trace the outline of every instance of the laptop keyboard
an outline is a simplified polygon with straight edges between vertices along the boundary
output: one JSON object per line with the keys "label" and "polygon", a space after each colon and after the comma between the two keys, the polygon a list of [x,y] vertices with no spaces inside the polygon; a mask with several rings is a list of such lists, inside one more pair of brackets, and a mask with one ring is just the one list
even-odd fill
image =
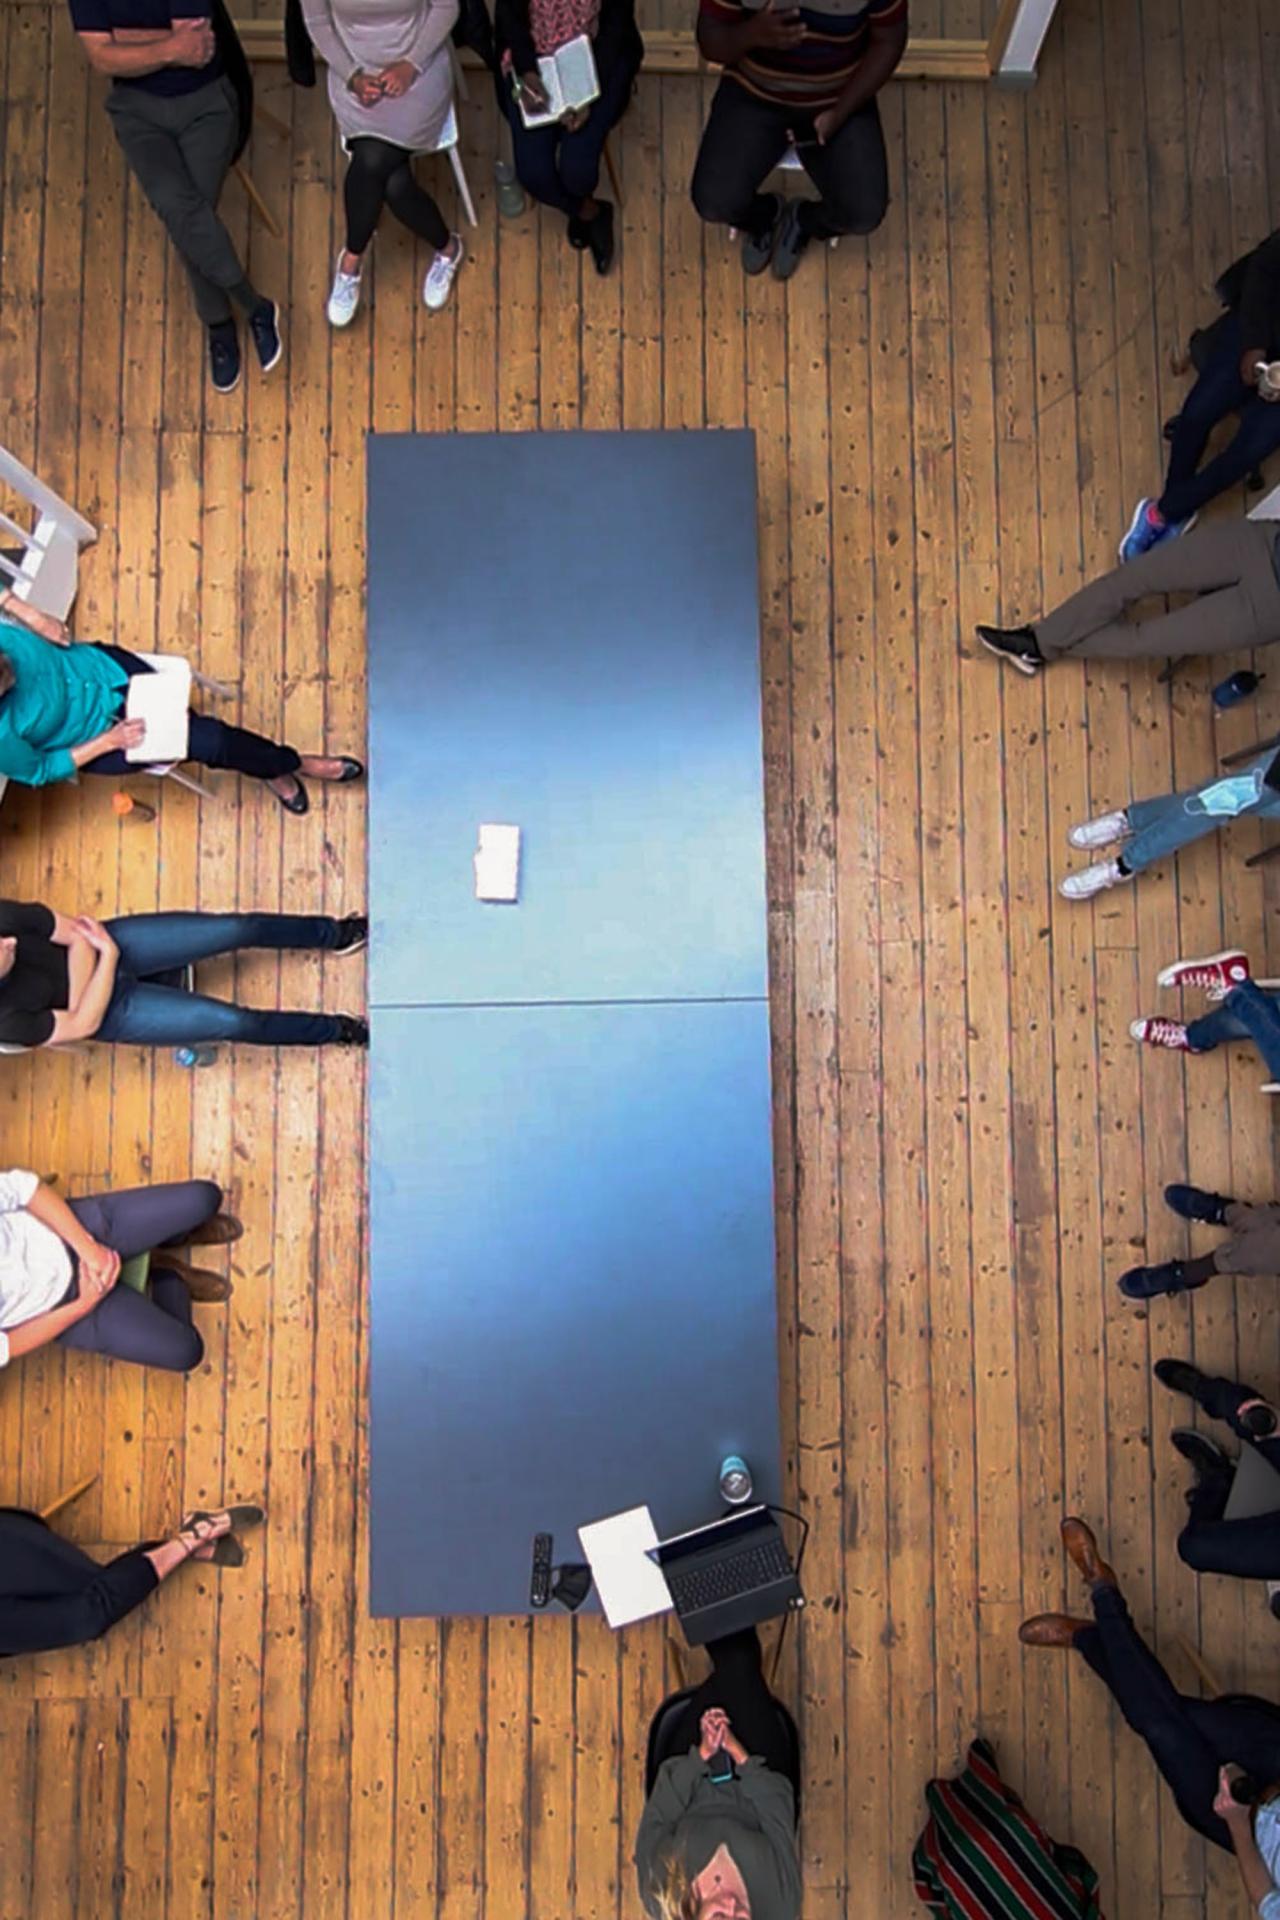
{"label": "laptop keyboard", "polygon": [[777,1581],[792,1578],[793,1570],[785,1544],[779,1537],[702,1567],[690,1569],[667,1568],[666,1577],[675,1606],[680,1613],[690,1613],[714,1604],[740,1597]]}

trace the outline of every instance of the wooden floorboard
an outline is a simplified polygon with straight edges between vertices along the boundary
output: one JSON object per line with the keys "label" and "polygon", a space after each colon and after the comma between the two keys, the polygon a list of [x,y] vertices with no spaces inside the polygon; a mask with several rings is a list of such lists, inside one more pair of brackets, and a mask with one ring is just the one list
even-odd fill
{"label": "wooden floorboard", "polygon": [[[779,1674],[804,1730],[806,1920],[906,1920],[923,1785],[982,1731],[1042,1819],[1097,1862],[1111,1920],[1223,1920],[1244,1910],[1232,1866],[1184,1828],[1146,1758],[1082,1666],[1018,1648],[1021,1614],[1074,1600],[1055,1525],[1072,1508],[1104,1527],[1138,1617],[1186,1686],[1185,1634],[1229,1685],[1280,1688],[1277,1631],[1251,1587],[1189,1574],[1175,1556],[1182,1490],[1166,1431],[1188,1411],[1151,1384],[1151,1359],[1176,1352],[1280,1386],[1280,1329],[1265,1285],[1220,1281],[1191,1299],[1131,1308],[1113,1286],[1124,1265],[1210,1244],[1166,1213],[1159,1188],[1176,1177],[1267,1198],[1276,1172],[1259,1062],[1239,1048],[1187,1066],[1128,1041],[1164,960],[1237,939],[1264,955],[1280,872],[1245,870],[1258,829],[1227,834],[1089,909],[1057,897],[1069,820],[1207,771],[1215,754],[1280,724],[1280,683],[1215,724],[1207,689],[1226,667],[1066,666],[1038,681],[999,671],[971,640],[976,619],[1025,617],[1108,564],[1134,498],[1153,484],[1181,386],[1168,355],[1211,310],[1214,273],[1268,227],[1279,179],[1280,28],[1265,0],[1064,0],[1034,92],[913,82],[883,99],[894,206],[877,236],[813,253],[789,287],[743,279],[733,246],[694,216],[686,188],[713,80],[646,77],[614,145],[624,187],[616,272],[601,282],[551,215],[497,216],[493,100],[475,81],[459,117],[480,222],[447,312],[422,309],[420,248],[384,224],[356,326],[335,336],[323,320],[342,174],[325,100],[262,66],[259,92],[291,133],[257,132],[249,161],[286,237],[273,240],[231,183],[223,208],[257,279],[286,306],[286,364],[224,401],[208,392],[183,272],[123,165],[61,8],[20,0],[0,6],[0,436],[102,526],[79,595],[78,630],[142,647],[180,642],[253,723],[358,750],[364,727],[364,433],[749,427],[757,434],[783,1421],[789,1497],[814,1524],[804,1576],[812,1603],[785,1643]],[[367,1612],[363,1069],[352,1057],[240,1052],[192,1075],[165,1056],[106,1049],[2,1063],[3,1153],[76,1189],[198,1172],[224,1179],[249,1230],[231,1254],[232,1306],[200,1311],[207,1357],[187,1382],[45,1353],[0,1377],[0,1499],[39,1503],[89,1471],[101,1478],[62,1524],[103,1553],[158,1530],[184,1505],[263,1495],[272,1515],[239,1574],[192,1569],[99,1646],[0,1669],[0,1920],[636,1920],[630,1861],[649,1713],[677,1678],[661,1623],[610,1636],[596,1619],[377,1622]],[[105,912],[170,905],[358,908],[366,858],[360,798],[337,792],[300,822],[225,782],[212,803],[163,786],[155,825],[114,821],[105,782],[9,796],[0,815],[5,892]],[[296,955],[226,969],[242,996],[358,1008],[360,963]],[[916,33],[980,36],[992,0],[918,0]],[[511,523],[494,517],[494,565],[510,566]],[[430,502],[424,502],[424,613],[431,605]],[[654,25],[687,24],[667,0],[653,0]]]}

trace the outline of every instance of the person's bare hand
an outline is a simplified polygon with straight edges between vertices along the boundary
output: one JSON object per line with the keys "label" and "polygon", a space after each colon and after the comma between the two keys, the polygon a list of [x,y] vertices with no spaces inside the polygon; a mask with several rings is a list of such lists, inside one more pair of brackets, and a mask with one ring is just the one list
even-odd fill
{"label": "person's bare hand", "polygon": [[1229,1765],[1220,1767],[1218,1788],[1212,1810],[1225,1821],[1242,1820],[1247,1824],[1250,1817],[1250,1809],[1236,1799],[1232,1791],[1232,1782],[1238,1770]]}
{"label": "person's bare hand", "polygon": [[765,5],[750,17],[747,29],[752,47],[770,50],[782,50],[794,47],[807,37],[798,7],[777,8],[773,0],[765,0]]}
{"label": "person's bare hand", "polygon": [[118,945],[106,926],[90,916],[81,915],[75,918],[73,925],[85,942],[100,954],[109,954],[118,953]]}
{"label": "person's bare hand", "polygon": [[23,621],[31,631],[53,644],[67,646],[69,639],[69,631],[65,622],[46,612],[28,605],[23,608]]}
{"label": "person's bare hand", "polygon": [[383,69],[376,77],[383,93],[387,97],[394,98],[403,97],[418,76],[418,70],[408,60],[400,60]]}
{"label": "person's bare hand", "polygon": [[115,1285],[120,1275],[121,1261],[119,1254],[95,1241],[91,1241],[89,1248],[79,1254],[79,1288],[81,1301],[88,1299],[91,1310]]}
{"label": "person's bare hand", "polygon": [[179,18],[174,22],[170,40],[168,64],[198,69],[207,65],[213,57],[216,43],[209,18]]}
{"label": "person's bare hand", "polygon": [[358,69],[348,82],[348,88],[355,96],[363,107],[374,107],[385,95],[380,77]]}
{"label": "person's bare hand", "polygon": [[729,1731],[729,1721],[726,1711],[720,1708],[711,1708],[701,1716],[699,1755],[705,1761],[709,1761],[724,1744]]}
{"label": "person's bare hand", "polygon": [[542,113],[546,111],[549,104],[547,92],[540,75],[535,69],[520,76],[521,94],[522,100],[527,102],[529,110],[534,113]]}
{"label": "person's bare hand", "polygon": [[843,119],[836,108],[828,108],[818,113],[814,120],[814,136],[819,145],[825,146],[834,138],[843,123]]}
{"label": "person's bare hand", "polygon": [[579,130],[585,125],[588,118],[588,110],[584,107],[568,109],[561,117],[560,125],[567,131],[571,133]]}
{"label": "person's bare hand", "polygon": [[122,751],[139,746],[145,738],[145,721],[136,719],[120,719],[104,734],[103,751]]}

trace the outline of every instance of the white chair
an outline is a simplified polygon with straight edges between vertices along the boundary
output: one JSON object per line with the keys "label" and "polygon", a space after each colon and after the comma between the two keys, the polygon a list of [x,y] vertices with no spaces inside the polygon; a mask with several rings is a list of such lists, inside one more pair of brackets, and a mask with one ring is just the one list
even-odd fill
{"label": "white chair", "polygon": [[28,529],[0,510],[0,526],[22,546],[21,558],[16,561],[0,551],[0,571],[12,593],[30,605],[63,621],[76,597],[80,549],[97,541],[97,529],[67,504],[11,453],[0,447],[0,488],[27,501],[36,511],[35,527]]}

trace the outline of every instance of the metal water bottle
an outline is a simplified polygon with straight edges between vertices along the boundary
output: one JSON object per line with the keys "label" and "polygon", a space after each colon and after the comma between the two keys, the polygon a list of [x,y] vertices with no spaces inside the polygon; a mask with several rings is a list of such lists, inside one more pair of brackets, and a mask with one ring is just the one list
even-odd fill
{"label": "metal water bottle", "polygon": [[732,1453],[721,1462],[719,1477],[719,1488],[722,1499],[730,1506],[743,1505],[751,1499],[753,1491],[753,1481],[748,1465],[741,1456]]}
{"label": "metal water bottle", "polygon": [[1256,693],[1262,676],[1248,670],[1239,670],[1213,688],[1211,697],[1216,708],[1222,710],[1232,707]]}
{"label": "metal water bottle", "polygon": [[188,1069],[205,1067],[213,1064],[218,1056],[217,1046],[209,1044],[179,1046],[174,1050],[173,1057],[178,1066]]}

